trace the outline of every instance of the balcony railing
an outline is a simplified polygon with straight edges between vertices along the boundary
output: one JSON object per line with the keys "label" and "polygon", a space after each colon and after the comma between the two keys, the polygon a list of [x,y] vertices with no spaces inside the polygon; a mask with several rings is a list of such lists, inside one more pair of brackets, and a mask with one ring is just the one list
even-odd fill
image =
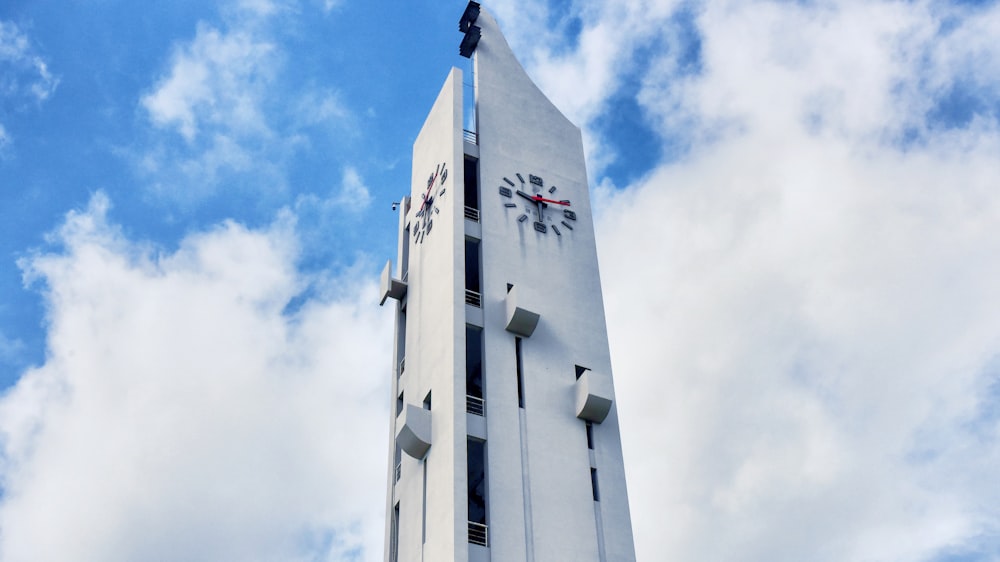
{"label": "balcony railing", "polygon": [[467,129],[463,129],[463,137],[465,141],[470,143],[474,145],[478,145],[478,136],[476,132]]}
{"label": "balcony railing", "polygon": [[488,529],[487,525],[469,521],[468,524],[468,539],[469,543],[480,545],[485,547],[489,547],[488,540]]}
{"label": "balcony railing", "polygon": [[485,402],[483,398],[475,397],[467,394],[466,401],[467,413],[479,416],[485,416]]}
{"label": "balcony railing", "polygon": [[479,210],[466,206],[464,209],[464,214],[465,218],[474,222],[479,222],[480,218],[480,214]]}
{"label": "balcony railing", "polygon": [[481,299],[482,298],[480,293],[467,289],[466,288],[465,295],[465,300],[466,304],[479,308],[481,308],[482,304]]}

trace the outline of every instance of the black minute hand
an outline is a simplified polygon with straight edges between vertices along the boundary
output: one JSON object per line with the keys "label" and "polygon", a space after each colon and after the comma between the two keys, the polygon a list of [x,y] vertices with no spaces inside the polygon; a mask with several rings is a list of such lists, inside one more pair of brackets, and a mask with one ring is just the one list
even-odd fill
{"label": "black minute hand", "polygon": [[535,198],[532,196],[521,190],[517,190],[516,193],[520,196],[529,200],[533,202],[537,202]]}

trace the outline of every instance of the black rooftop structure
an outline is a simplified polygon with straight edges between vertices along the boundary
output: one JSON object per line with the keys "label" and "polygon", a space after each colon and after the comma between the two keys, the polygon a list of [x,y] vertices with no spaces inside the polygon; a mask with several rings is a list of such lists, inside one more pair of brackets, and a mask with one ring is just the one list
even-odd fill
{"label": "black rooftop structure", "polygon": [[470,27],[478,18],[480,11],[480,4],[474,1],[470,1],[460,19],[459,26],[459,30],[464,33],[468,32]]}
{"label": "black rooftop structure", "polygon": [[459,22],[459,30],[465,34],[460,46],[460,55],[469,59],[477,46],[481,36],[481,29],[477,26],[473,25],[478,18],[480,11],[480,4],[474,1],[470,1],[465,10]]}

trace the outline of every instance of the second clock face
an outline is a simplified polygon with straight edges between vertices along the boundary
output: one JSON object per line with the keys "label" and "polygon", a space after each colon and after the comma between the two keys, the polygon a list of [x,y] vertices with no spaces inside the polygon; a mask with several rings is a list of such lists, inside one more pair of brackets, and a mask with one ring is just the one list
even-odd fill
{"label": "second clock face", "polygon": [[572,231],[577,218],[569,200],[560,198],[559,188],[554,185],[546,185],[542,177],[534,174],[528,174],[527,179],[520,173],[516,173],[511,176],[504,176],[499,187],[499,194],[505,208],[509,211],[508,215],[513,217],[520,223],[531,222],[533,229],[540,234],[552,233],[559,237]]}
{"label": "second clock face", "polygon": [[440,213],[440,209],[436,206],[436,201],[445,195],[446,191],[445,184],[448,177],[448,171],[445,163],[440,163],[428,178],[426,190],[422,195],[422,200],[415,216],[417,220],[416,234],[414,238],[414,243],[419,244],[429,235],[432,229],[434,216]]}

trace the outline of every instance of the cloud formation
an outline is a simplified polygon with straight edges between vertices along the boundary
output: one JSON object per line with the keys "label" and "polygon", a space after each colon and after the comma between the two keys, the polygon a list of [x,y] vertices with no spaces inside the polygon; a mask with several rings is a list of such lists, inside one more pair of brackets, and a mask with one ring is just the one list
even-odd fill
{"label": "cloud formation", "polygon": [[368,188],[355,168],[351,167],[347,167],[344,171],[341,185],[339,191],[332,202],[337,207],[344,209],[352,213],[359,213],[368,208],[371,203],[372,198]]}
{"label": "cloud formation", "polygon": [[12,562],[35,560],[380,560],[382,529],[387,380],[377,360],[390,338],[387,318],[377,313],[374,282],[356,270],[335,278],[305,278],[295,267],[296,244],[289,215],[263,230],[249,230],[232,221],[185,238],[175,252],[128,240],[107,217],[108,199],[98,193],[86,211],[70,213],[52,241],[62,248],[36,253],[21,263],[30,282],[43,290],[50,325],[46,363],[26,373],[0,401],[0,474],[5,492],[0,503],[0,559]]}
{"label": "cloud formation", "polygon": [[192,38],[176,45],[165,70],[138,102],[152,126],[146,145],[122,149],[132,156],[138,172],[158,195],[184,203],[198,202],[222,189],[268,194],[282,192],[287,186],[286,174],[288,163],[298,152],[309,147],[310,137],[304,131],[349,122],[352,116],[335,92],[297,84],[290,76],[281,34],[284,18],[300,8],[292,3],[251,0],[224,4],[221,23],[199,22]]}
{"label": "cloud formation", "polygon": [[[529,69],[553,100],[584,128],[590,166],[598,183],[599,240],[639,559],[655,560],[999,560],[1000,495],[993,479],[1000,462],[1000,241],[1000,196],[1000,136],[999,7],[996,3],[894,2],[679,2],[652,0],[620,4],[584,1],[557,13],[547,2],[494,3]],[[678,146],[631,185],[616,186],[602,173],[612,161],[642,147],[601,127],[601,119],[624,96],[637,103],[657,141]]]}
{"label": "cloud formation", "polygon": [[17,95],[29,97],[38,103],[44,101],[55,91],[59,81],[50,71],[46,60],[36,53],[27,35],[14,22],[0,21],[0,66],[4,71],[0,77],[0,94],[7,96]]}
{"label": "cloud formation", "polygon": [[[35,51],[27,34],[23,32],[16,23],[0,20],[0,119],[9,111],[21,110],[30,105],[37,105],[47,100],[55,91],[60,80],[50,72],[47,61]],[[0,153],[13,142],[11,135],[0,121]]]}
{"label": "cloud formation", "polygon": [[274,45],[254,38],[246,31],[223,33],[217,29],[201,24],[190,44],[183,46],[174,54],[169,74],[158,83],[154,91],[143,98],[141,103],[156,125],[176,129],[190,144],[202,128],[229,130],[237,134],[267,134],[268,127],[260,107],[260,99],[273,78],[271,69]]}
{"label": "cloud formation", "polygon": [[[668,49],[651,58],[638,99],[663,138],[682,132],[689,149],[681,158],[658,164],[646,177],[621,191],[599,193],[601,261],[622,417],[637,545],[640,559],[717,560],[996,560],[1000,542],[1000,494],[991,477],[1000,463],[1000,261],[1000,231],[998,93],[993,80],[972,72],[980,60],[996,60],[999,47],[963,36],[1000,33],[1000,7],[951,7],[938,4],[717,2],[702,5],[693,21],[701,47],[697,73]],[[988,103],[966,105],[964,118],[939,113],[956,88]]]}

